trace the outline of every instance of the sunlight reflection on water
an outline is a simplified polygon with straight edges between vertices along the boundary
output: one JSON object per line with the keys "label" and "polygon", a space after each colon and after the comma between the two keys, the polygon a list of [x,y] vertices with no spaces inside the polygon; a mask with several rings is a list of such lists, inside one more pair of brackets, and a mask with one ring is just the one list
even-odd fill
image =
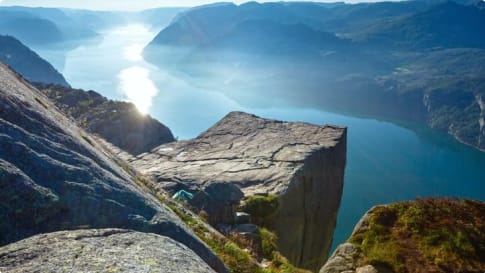
{"label": "sunlight reflection on water", "polygon": [[143,67],[139,66],[134,66],[123,70],[119,73],[118,77],[120,80],[119,90],[125,95],[130,102],[134,103],[140,112],[146,115],[152,105],[152,99],[157,95],[159,91],[153,82],[149,77],[149,70]]}
{"label": "sunlight reflection on water", "polygon": [[142,53],[144,46],[143,44],[134,44],[124,47],[123,54],[125,59],[135,62],[143,60]]}

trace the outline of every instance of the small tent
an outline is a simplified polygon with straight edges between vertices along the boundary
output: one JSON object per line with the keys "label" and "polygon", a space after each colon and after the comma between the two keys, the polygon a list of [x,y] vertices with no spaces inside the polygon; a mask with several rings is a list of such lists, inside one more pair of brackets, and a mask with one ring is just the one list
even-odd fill
{"label": "small tent", "polygon": [[187,202],[193,198],[193,194],[184,190],[179,190],[179,191],[175,193],[172,197],[172,199],[185,201]]}

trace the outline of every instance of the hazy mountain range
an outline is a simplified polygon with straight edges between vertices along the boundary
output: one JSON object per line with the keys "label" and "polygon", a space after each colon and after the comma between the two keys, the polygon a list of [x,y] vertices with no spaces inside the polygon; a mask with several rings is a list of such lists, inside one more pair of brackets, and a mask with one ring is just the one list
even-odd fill
{"label": "hazy mountain range", "polygon": [[149,61],[183,75],[194,84],[222,91],[243,104],[262,106],[277,104],[301,105],[387,119],[425,123],[434,128],[446,131],[465,143],[484,149],[484,106],[483,101],[485,72],[483,62],[485,55],[485,3],[470,1],[406,1],[400,2],[365,3],[352,5],[341,3],[326,4],[314,3],[248,3],[240,5],[225,3],[204,6],[180,13],[174,21],[159,33],[145,50],[145,56]]}

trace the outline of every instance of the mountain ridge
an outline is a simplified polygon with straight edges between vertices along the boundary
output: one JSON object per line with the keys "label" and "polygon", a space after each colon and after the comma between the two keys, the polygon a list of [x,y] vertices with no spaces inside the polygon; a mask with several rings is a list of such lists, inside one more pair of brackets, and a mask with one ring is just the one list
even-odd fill
{"label": "mountain ridge", "polygon": [[[485,33],[481,25],[485,24],[485,11],[480,3],[464,1],[410,1],[399,2],[323,5],[308,3],[254,3],[201,7],[183,12],[158,34],[144,50],[145,59],[174,73],[195,85],[221,92],[247,107],[269,106],[265,101],[277,97],[273,104],[310,107],[326,111],[333,111],[394,121],[417,122],[449,134],[459,141],[483,151],[484,130],[481,103],[485,89],[481,83],[485,67],[479,64],[484,57]],[[459,99],[460,103],[454,103],[453,98]],[[268,98],[255,100],[256,97]]]}
{"label": "mountain ridge", "polygon": [[43,59],[36,53],[23,44],[18,40],[11,36],[6,36],[0,35],[0,61],[5,63],[23,75],[27,79],[32,82],[44,82],[57,84],[68,87],[69,85],[61,73],[60,73],[49,63]]}

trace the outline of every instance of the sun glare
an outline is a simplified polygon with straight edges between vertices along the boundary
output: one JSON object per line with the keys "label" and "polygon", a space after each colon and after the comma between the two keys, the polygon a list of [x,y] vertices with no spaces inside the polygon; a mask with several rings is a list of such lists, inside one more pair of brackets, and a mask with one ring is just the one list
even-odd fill
{"label": "sun glare", "polygon": [[135,66],[122,70],[118,76],[120,80],[120,84],[119,89],[126,97],[130,102],[134,103],[139,111],[143,114],[147,114],[149,110],[152,105],[152,99],[157,95],[159,91],[153,82],[149,77],[149,73],[148,69],[138,66]]}
{"label": "sun glare", "polygon": [[123,55],[124,53],[124,58],[130,61],[131,61],[135,62],[143,60],[142,53],[144,46],[143,44],[133,44],[125,47],[124,46]]}

